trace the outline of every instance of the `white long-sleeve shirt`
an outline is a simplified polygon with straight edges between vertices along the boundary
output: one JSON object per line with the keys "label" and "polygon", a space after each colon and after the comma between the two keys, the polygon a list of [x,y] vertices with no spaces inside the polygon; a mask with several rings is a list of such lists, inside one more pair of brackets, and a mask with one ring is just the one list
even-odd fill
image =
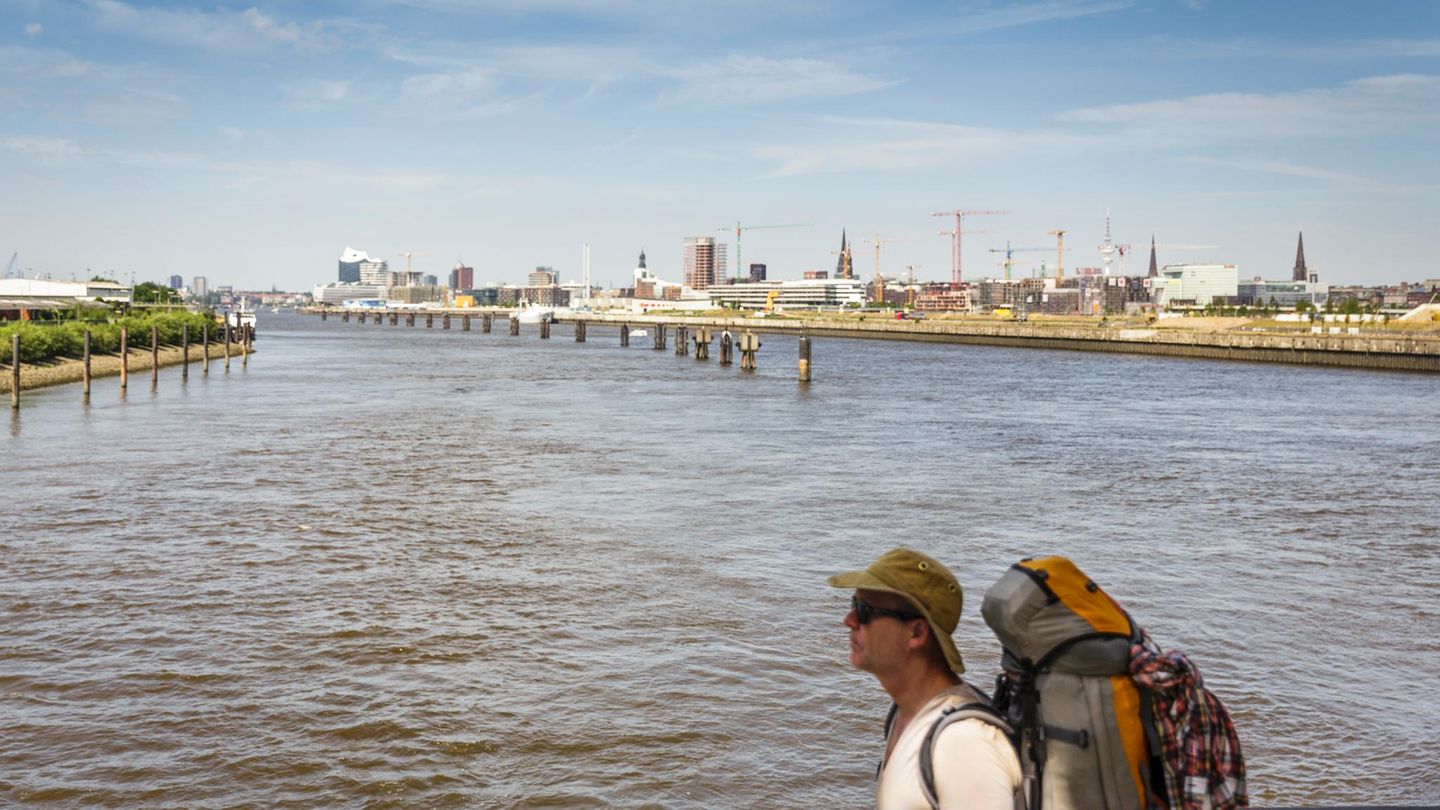
{"label": "white long-sleeve shirt", "polygon": [[[1013,810],[1015,793],[1022,780],[1020,765],[1012,745],[999,728],[982,720],[972,718],[951,723],[938,735],[933,748],[935,785],[941,810]],[[967,696],[948,690],[929,701],[910,722],[896,742],[878,777],[876,795],[877,810],[928,810],[929,806],[923,790],[919,756],[925,738],[945,708],[967,702]]]}

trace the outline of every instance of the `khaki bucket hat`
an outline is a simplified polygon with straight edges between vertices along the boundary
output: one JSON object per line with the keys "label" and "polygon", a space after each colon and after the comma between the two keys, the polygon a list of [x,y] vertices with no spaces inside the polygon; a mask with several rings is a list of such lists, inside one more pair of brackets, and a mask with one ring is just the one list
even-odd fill
{"label": "khaki bucket hat", "polygon": [[836,588],[863,589],[895,594],[905,599],[925,618],[939,644],[949,666],[956,674],[964,672],[963,660],[952,638],[962,610],[963,596],[959,583],[947,568],[932,557],[911,549],[900,547],[886,552],[865,570],[838,574],[827,578],[827,583]]}

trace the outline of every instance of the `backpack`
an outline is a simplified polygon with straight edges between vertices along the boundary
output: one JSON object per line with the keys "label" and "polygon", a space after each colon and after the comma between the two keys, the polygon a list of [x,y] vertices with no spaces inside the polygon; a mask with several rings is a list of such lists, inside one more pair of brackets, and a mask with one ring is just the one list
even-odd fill
{"label": "backpack", "polygon": [[1066,558],[1053,556],[1017,562],[984,596],[980,613],[1003,645],[1002,674],[998,679],[993,704],[1013,729],[1032,810],[1181,810],[1210,797],[1216,810],[1248,806],[1239,743],[1224,707],[1204,688],[1198,672],[1181,653],[1162,654],[1125,610]]}

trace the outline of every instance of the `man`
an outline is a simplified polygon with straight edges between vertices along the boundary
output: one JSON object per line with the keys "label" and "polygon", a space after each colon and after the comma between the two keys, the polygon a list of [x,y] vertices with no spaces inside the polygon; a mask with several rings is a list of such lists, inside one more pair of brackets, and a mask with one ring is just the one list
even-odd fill
{"label": "man", "polygon": [[932,807],[972,810],[1013,810],[1021,783],[1021,768],[1014,750],[1002,729],[988,720],[956,713],[967,718],[944,724],[931,743],[934,797],[928,796],[922,770],[922,753],[927,737],[948,708],[987,701],[959,677],[965,667],[952,638],[962,607],[962,590],[953,575],[935,559],[911,549],[897,548],[885,553],[865,570],[835,575],[826,580],[833,587],[854,589],[850,609],[843,622],[849,631],[851,665],[876,676],[895,704],[886,731],[886,746],[877,775],[876,803],[878,810],[921,810]]}

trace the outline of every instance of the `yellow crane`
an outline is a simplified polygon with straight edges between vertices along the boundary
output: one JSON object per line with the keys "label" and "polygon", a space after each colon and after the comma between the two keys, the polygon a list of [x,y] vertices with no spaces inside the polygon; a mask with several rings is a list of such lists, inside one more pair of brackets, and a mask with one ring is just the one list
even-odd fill
{"label": "yellow crane", "polygon": [[1048,235],[1052,235],[1057,237],[1057,254],[1056,277],[1057,282],[1061,281],[1063,277],[1063,237],[1067,231],[1063,229],[1058,229],[1048,232]]}
{"label": "yellow crane", "polygon": [[398,252],[398,254],[407,258],[407,274],[413,272],[413,257],[418,256],[427,256],[431,254],[423,252]]}
{"label": "yellow crane", "polygon": [[885,302],[884,293],[884,279],[880,271],[880,255],[882,245],[896,240],[882,237],[877,233],[873,238],[862,241],[874,245],[875,249],[875,271],[876,275],[875,290],[875,298],[877,302],[883,306]]}
{"label": "yellow crane", "polygon": [[1003,267],[1005,271],[1005,279],[1010,280],[1012,276],[1011,271],[1012,266],[1027,263],[1013,260],[1013,253],[1020,252],[1025,252],[1048,251],[1050,248],[1013,248],[1007,239],[1006,247],[1003,250],[994,248],[988,250],[992,253],[1001,253],[1005,254],[1005,259],[998,265]]}
{"label": "yellow crane", "polygon": [[913,309],[915,297],[915,282],[914,273],[918,266],[912,264],[907,266],[908,275],[907,296],[907,309]]}

